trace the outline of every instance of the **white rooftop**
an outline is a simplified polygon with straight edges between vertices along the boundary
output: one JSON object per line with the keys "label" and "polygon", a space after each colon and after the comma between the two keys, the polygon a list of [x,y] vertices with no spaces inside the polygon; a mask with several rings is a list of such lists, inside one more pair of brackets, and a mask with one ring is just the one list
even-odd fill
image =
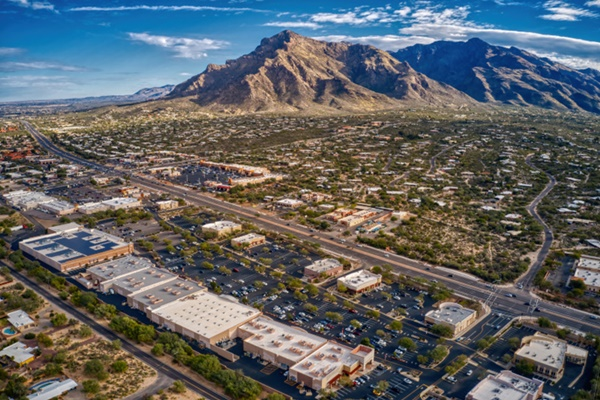
{"label": "white rooftop", "polygon": [[13,361],[20,364],[28,360],[33,357],[33,353],[38,348],[29,348],[26,344],[19,342],[18,342],[6,347],[0,351],[0,357],[5,356],[13,359]]}
{"label": "white rooftop", "polygon": [[171,302],[198,292],[206,290],[206,288],[192,281],[177,278],[177,279],[167,282],[135,294],[129,296],[134,301],[141,303],[146,307],[152,309],[158,308]]}
{"label": "white rooftop", "polygon": [[250,242],[256,239],[260,238],[264,238],[264,236],[259,234],[254,233],[251,233],[232,239],[239,243],[245,243]]}
{"label": "white rooftop", "polygon": [[57,233],[61,233],[66,232],[75,231],[81,228],[82,228],[82,226],[74,222],[70,222],[70,223],[58,225],[48,228],[49,233],[50,232]]}
{"label": "white rooftop", "polygon": [[335,342],[329,341],[308,357],[302,360],[290,369],[306,375],[312,375],[316,377],[325,376],[344,365],[350,366],[357,361],[352,355],[353,349]]}
{"label": "white rooftop", "polygon": [[228,296],[221,296],[208,292],[201,292],[186,297],[165,305],[154,310],[153,313],[186,329],[207,338],[211,338],[259,315],[260,311],[252,307],[238,303],[235,298]]}
{"label": "white rooftop", "polygon": [[126,197],[117,197],[115,198],[111,198],[113,199],[103,201],[102,203],[107,205],[110,206],[118,206],[136,203],[140,202],[139,201],[138,199]]}
{"label": "white rooftop", "polygon": [[587,269],[600,271],[600,259],[599,257],[595,257],[584,255],[582,255],[578,263],[577,267],[579,268],[583,268]]}
{"label": "white rooftop", "polygon": [[338,277],[338,282],[342,282],[346,286],[349,288],[357,288],[366,284],[375,283],[381,279],[381,275],[375,274],[367,270],[360,270],[339,278]]}
{"label": "white rooftop", "polygon": [[298,328],[274,321],[265,317],[260,317],[255,320],[243,325],[239,329],[253,335],[245,340],[255,346],[284,357],[296,363],[318,349],[325,344],[327,340]]}
{"label": "white rooftop", "polygon": [[573,277],[582,279],[587,287],[600,287],[600,269],[595,271],[581,268],[577,268]]}
{"label": "white rooftop", "polygon": [[87,269],[87,271],[95,275],[103,281],[114,279],[132,274],[132,273],[146,269],[155,266],[149,259],[128,255],[128,256],[103,263]]}
{"label": "white rooftop", "polygon": [[561,340],[551,338],[550,336],[535,334],[530,342],[524,345],[514,353],[517,355],[529,359],[543,365],[556,369],[561,369],[565,361],[567,349],[567,343]]}
{"label": "white rooftop", "polygon": [[11,325],[16,328],[19,329],[22,327],[34,324],[34,320],[32,320],[26,312],[22,310],[17,310],[7,314],[8,320]]}
{"label": "white rooftop", "polygon": [[119,277],[113,281],[112,286],[120,288],[127,293],[135,293],[152,288],[165,282],[171,281],[176,279],[178,276],[167,271],[155,268],[147,268],[149,269],[140,270],[128,275]]}
{"label": "white rooftop", "polygon": [[544,385],[543,381],[536,379],[530,379],[514,373],[505,369],[496,376],[489,375],[475,386],[469,393],[468,398],[475,400],[533,400],[537,397],[537,393]]}
{"label": "white rooftop", "polygon": [[441,304],[439,309],[430,311],[425,315],[431,318],[440,322],[445,322],[450,324],[455,325],[463,321],[468,318],[476,312],[471,309],[466,308],[456,303],[446,302]]}
{"label": "white rooftop", "polygon": [[36,392],[29,395],[26,397],[30,400],[49,400],[57,397],[64,393],[76,388],[78,383],[69,378],[63,381],[55,381],[46,386],[44,386]]}
{"label": "white rooftop", "polygon": [[241,224],[239,224],[235,222],[223,220],[224,221],[217,221],[212,223],[206,224],[201,227],[204,229],[212,229],[219,230],[229,228],[234,229],[241,228]]}
{"label": "white rooftop", "polygon": [[331,269],[341,266],[341,263],[337,259],[331,258],[326,258],[318,260],[311,264],[305,267],[305,269],[319,273],[325,272]]}

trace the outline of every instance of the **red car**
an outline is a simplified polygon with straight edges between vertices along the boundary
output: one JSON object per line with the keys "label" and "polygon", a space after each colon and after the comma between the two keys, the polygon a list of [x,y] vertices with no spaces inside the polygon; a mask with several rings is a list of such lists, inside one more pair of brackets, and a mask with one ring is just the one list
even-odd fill
{"label": "red car", "polygon": [[348,311],[353,314],[357,313],[358,312],[354,309],[349,309]]}
{"label": "red car", "polygon": [[239,271],[239,269],[237,268],[233,268],[233,270],[232,271],[236,273],[240,272]]}

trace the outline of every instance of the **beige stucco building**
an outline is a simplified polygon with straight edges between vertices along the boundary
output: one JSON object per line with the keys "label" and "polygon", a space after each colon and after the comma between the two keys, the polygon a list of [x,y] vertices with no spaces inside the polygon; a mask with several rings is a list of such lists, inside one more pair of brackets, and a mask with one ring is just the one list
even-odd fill
{"label": "beige stucco building", "polygon": [[338,289],[342,285],[346,287],[349,293],[354,294],[365,292],[375,288],[381,285],[382,280],[382,276],[378,274],[375,274],[367,270],[360,270],[339,278],[337,281],[338,285]]}
{"label": "beige stucco building", "polygon": [[456,337],[466,331],[477,319],[477,314],[475,310],[469,309],[464,307],[459,304],[451,302],[445,302],[440,304],[438,309],[430,311],[425,315],[425,322],[432,325],[440,324],[450,327],[453,333],[453,337]]}

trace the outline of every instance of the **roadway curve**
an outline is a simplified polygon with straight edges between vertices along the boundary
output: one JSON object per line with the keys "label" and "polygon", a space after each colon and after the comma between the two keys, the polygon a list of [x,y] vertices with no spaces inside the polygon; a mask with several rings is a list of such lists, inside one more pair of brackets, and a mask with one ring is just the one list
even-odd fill
{"label": "roadway curve", "polygon": [[[538,205],[549,193],[553,189],[557,182],[555,177],[544,171],[549,180],[548,184],[527,207],[528,212],[543,228],[544,238],[543,243],[537,255],[535,262],[530,267],[527,272],[518,279],[518,283],[522,284],[525,288],[530,289],[532,285],[535,276],[541,267],[549,252],[553,242],[554,237],[553,232],[546,222],[542,219],[537,210]],[[531,159],[532,155],[527,156],[525,161],[528,166],[534,169],[539,170],[536,166],[531,163]]]}
{"label": "roadway curve", "polygon": [[[168,185],[140,176],[135,175],[130,177],[130,181],[138,185],[157,191],[167,192],[175,196],[184,198],[191,204],[208,207],[220,212],[231,213],[250,220],[262,229],[282,233],[291,233],[300,239],[318,243],[325,250],[361,261],[366,265],[390,264],[398,272],[408,275],[417,276],[431,280],[436,279],[463,296],[485,302],[491,293],[485,283],[462,277],[457,274],[451,277],[444,271],[428,264],[370,247],[363,247],[354,243],[341,243],[330,239],[332,233],[310,232],[309,228],[298,225],[291,225],[276,217],[262,214],[256,210],[220,200],[182,186]],[[540,304],[541,312],[536,313],[537,316],[545,316],[557,323],[569,326],[580,331],[594,333],[600,335],[600,324],[589,318],[590,314],[554,303],[544,302]],[[498,296],[492,306],[500,312],[516,315],[528,315],[528,307],[524,303],[531,301],[530,293],[511,287],[501,288],[514,297]],[[33,128],[28,122],[23,123],[37,141],[48,151],[75,163],[80,164],[102,171],[123,176],[124,172],[82,159],[59,148],[46,137]]]}
{"label": "roadway curve", "polygon": [[[61,299],[22,273],[12,269],[11,273],[20,280],[31,287],[33,287],[52,304],[66,311],[83,323],[88,325],[97,332],[112,341],[118,339],[122,341],[122,348],[156,370],[159,376],[159,381],[153,384],[152,389],[156,391],[166,384],[172,382],[169,380],[183,380],[187,387],[207,399],[212,400],[225,400],[229,399],[228,397],[215,393],[209,388],[203,386],[191,377],[175,369],[159,360],[153,356],[139,349],[139,345],[119,336],[112,330],[99,323],[93,318],[70,303]],[[171,379],[166,381],[164,377]]]}

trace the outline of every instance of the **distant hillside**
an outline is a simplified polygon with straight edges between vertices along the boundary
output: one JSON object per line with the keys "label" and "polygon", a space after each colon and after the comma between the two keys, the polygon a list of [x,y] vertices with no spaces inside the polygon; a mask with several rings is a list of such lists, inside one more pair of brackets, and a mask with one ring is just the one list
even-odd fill
{"label": "distant hillside", "polygon": [[166,85],[161,87],[149,88],[142,89],[131,95],[119,95],[53,100],[35,100],[29,101],[0,103],[0,115],[7,115],[11,114],[24,115],[51,114],[49,113],[64,112],[83,111],[109,105],[117,105],[137,103],[160,99],[169,94],[175,85]]}
{"label": "distant hillside", "polygon": [[548,109],[586,111],[600,114],[600,72],[592,69],[579,71],[545,58],[541,58],[515,47],[507,48],[491,45],[479,39],[472,39],[466,42],[439,41],[428,45],[416,45],[390,53],[400,61],[407,62],[416,70],[435,80],[448,84],[481,102],[498,103],[526,106],[536,106]]}
{"label": "distant hillside", "polygon": [[212,111],[242,112],[337,111],[370,111],[398,107],[402,105],[426,105],[449,106],[475,103],[472,99],[448,85],[439,83],[412,69],[407,63],[397,61],[386,52],[371,46],[343,43],[330,43],[307,38],[290,31],[285,31],[264,40],[254,51],[237,59],[227,61],[225,65],[209,65],[205,71],[176,86],[167,98],[190,97],[199,105]]}

